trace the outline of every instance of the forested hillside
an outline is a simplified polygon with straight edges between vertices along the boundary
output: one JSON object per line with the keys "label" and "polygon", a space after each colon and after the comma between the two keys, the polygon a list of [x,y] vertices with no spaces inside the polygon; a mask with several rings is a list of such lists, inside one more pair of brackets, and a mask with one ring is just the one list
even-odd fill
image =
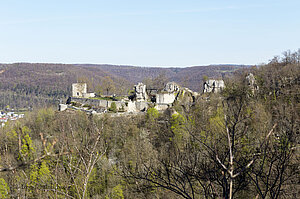
{"label": "forested hillside", "polygon": [[175,81],[188,87],[198,92],[201,86],[202,76],[206,75],[210,77],[220,77],[225,74],[229,74],[244,66],[203,66],[184,68],[160,68],[124,66],[104,65],[76,65],[54,64],[45,64],[17,63],[15,64],[0,64],[0,108],[2,109],[8,105],[12,108],[17,108],[43,106],[47,104],[57,104],[60,99],[64,100],[71,94],[71,84],[78,81],[87,82],[89,90],[99,93],[103,93],[108,84],[114,88],[110,91],[117,94],[127,94],[129,89],[132,89],[133,85],[146,79],[153,80],[159,76],[166,81]]}
{"label": "forested hillside", "polygon": [[90,89],[95,89],[93,85],[100,85],[101,81],[107,76],[109,76],[117,87],[124,90],[131,85],[128,81],[110,74],[99,69],[90,68],[88,69],[82,67],[70,65],[56,64],[40,64],[19,63],[15,64],[0,64],[0,96],[1,94],[0,108],[9,105],[13,108],[22,107],[27,107],[44,106],[49,103],[53,104],[58,102],[59,98],[64,100],[71,94],[71,84],[78,81],[84,81],[89,83]]}
{"label": "forested hillside", "polygon": [[[99,117],[76,111],[57,112],[51,109],[43,109],[33,112],[18,123],[10,123],[0,130],[0,198],[110,198],[115,199],[132,198],[163,199],[184,198],[188,199],[205,198],[283,198],[294,199],[300,195],[300,155],[299,141],[300,123],[300,52],[293,54],[287,54],[281,58],[277,57],[273,59],[267,65],[235,72],[233,77],[226,79],[226,89],[218,94],[207,94],[198,98],[193,106],[189,106],[183,101],[164,113],[159,113],[155,108],[149,108],[146,114],[129,117],[112,117],[109,113]],[[251,89],[246,78],[250,71],[254,75],[257,85],[256,89]]]}
{"label": "forested hillside", "polygon": [[116,76],[122,77],[134,83],[140,82],[147,78],[151,78],[153,79],[157,77],[162,74],[170,81],[174,81],[178,83],[184,84],[188,87],[196,91],[199,91],[202,78],[205,75],[212,78],[220,78],[223,76],[230,74],[236,70],[249,67],[244,65],[219,65],[199,66],[180,68],[176,67],[172,68],[146,67],[122,66],[104,65],[77,65],[80,66],[91,67],[100,69]]}

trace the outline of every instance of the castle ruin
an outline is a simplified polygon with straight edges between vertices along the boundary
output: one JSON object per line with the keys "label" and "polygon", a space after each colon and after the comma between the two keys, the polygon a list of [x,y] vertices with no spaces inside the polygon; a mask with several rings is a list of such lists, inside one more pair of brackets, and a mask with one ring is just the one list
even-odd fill
{"label": "castle ruin", "polygon": [[[109,111],[113,103],[116,108],[118,112],[133,113],[137,113],[146,111],[149,107],[153,107],[160,111],[166,110],[174,105],[178,101],[188,106],[192,105],[199,94],[196,92],[194,92],[187,88],[181,87],[175,82],[168,82],[163,89],[159,90],[154,88],[148,89],[144,83],[139,83],[134,86],[134,94],[130,96],[125,97],[120,100],[116,100],[116,98],[107,96],[105,97],[97,96],[93,93],[87,93],[87,83],[76,83],[72,84],[72,97],[69,97],[68,102],[67,100],[68,107],[97,113],[101,113]],[[216,93],[221,91],[225,86],[223,80],[209,80],[204,83],[203,93]],[[65,110],[67,106],[60,106],[60,110]]]}
{"label": "castle ruin", "polygon": [[87,84],[85,83],[73,83],[72,86],[72,97],[85,98],[95,97],[95,93],[88,93],[87,90]]}
{"label": "castle ruin", "polygon": [[203,85],[203,93],[218,93],[222,91],[225,87],[225,85],[223,80],[217,80],[212,79],[205,81]]}

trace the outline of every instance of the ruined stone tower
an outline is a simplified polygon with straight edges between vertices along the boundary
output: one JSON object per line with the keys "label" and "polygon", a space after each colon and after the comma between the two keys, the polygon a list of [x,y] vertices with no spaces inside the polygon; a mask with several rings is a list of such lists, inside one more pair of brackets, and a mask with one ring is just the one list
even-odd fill
{"label": "ruined stone tower", "polygon": [[87,84],[85,83],[73,83],[72,86],[72,97],[84,97],[84,96],[87,92]]}

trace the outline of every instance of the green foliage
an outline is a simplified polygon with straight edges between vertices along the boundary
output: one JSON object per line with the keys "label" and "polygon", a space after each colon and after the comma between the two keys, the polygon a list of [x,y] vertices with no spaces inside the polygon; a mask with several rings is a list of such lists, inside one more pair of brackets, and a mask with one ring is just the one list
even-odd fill
{"label": "green foliage", "polygon": [[110,111],[116,113],[117,111],[117,107],[115,102],[112,102],[110,107],[109,110]]}
{"label": "green foliage", "polygon": [[20,158],[30,159],[34,159],[33,158],[35,154],[35,150],[36,151],[33,145],[31,137],[30,138],[29,134],[26,134],[22,140],[22,144],[20,154]]}
{"label": "green foliage", "polygon": [[84,104],[83,107],[86,108],[91,109],[92,107],[92,106],[88,104]]}
{"label": "green foliage", "polygon": [[116,100],[116,96],[114,99],[114,97],[106,96],[102,97],[100,96],[98,97],[92,97],[88,99],[92,99],[102,100],[113,101],[117,101],[122,99],[119,97],[118,96]]}
{"label": "green foliage", "polygon": [[119,184],[112,189],[112,194],[111,192],[110,197],[106,196],[105,198],[114,199],[124,199],[123,190],[122,191],[122,186],[123,185]]}
{"label": "green foliage", "polygon": [[156,120],[159,116],[159,114],[158,110],[153,107],[152,108],[148,108],[146,115],[146,118],[151,121],[152,121]]}
{"label": "green foliage", "polygon": [[5,199],[9,197],[9,195],[10,189],[8,185],[3,178],[0,178],[0,199]]}
{"label": "green foliage", "polygon": [[247,155],[249,155],[252,151],[253,153],[253,146],[251,146],[250,141],[246,136],[243,136],[241,139],[241,152],[242,156],[247,157]]}
{"label": "green foliage", "polygon": [[[187,198],[228,198],[229,180],[233,179],[234,198],[280,198],[289,191],[285,198],[296,198],[298,191],[297,186],[299,170],[298,141],[297,134],[299,127],[299,91],[298,70],[287,68],[285,77],[283,69],[287,66],[274,67],[268,68],[261,67],[253,72],[262,79],[263,84],[259,85],[261,90],[252,96],[248,95],[247,85],[243,82],[244,74],[228,84],[228,88],[221,94],[211,95],[207,98],[198,98],[192,106],[179,104],[175,109],[180,113],[169,116],[171,112],[160,113],[153,107],[148,109],[145,115],[139,114],[128,117],[111,117],[107,114],[100,118],[78,111],[58,112],[48,109],[43,109],[16,123],[12,122],[2,129],[0,135],[1,166],[0,191],[0,198],[21,198],[25,195],[29,198],[113,198],[117,199],[130,198],[180,198],[184,193]],[[232,146],[233,162],[231,168],[229,146]],[[188,100],[189,96],[181,92],[180,98]],[[12,171],[4,167],[17,167]],[[234,177],[229,176],[232,167]],[[273,124],[278,125],[271,131]],[[83,186],[87,188],[83,194]],[[271,194],[277,191],[277,196]],[[93,167],[86,169],[94,163]],[[97,147],[93,146],[98,141]]]}
{"label": "green foliage", "polygon": [[51,108],[46,108],[44,109],[40,109],[38,112],[37,118],[37,122],[41,122],[46,123],[52,120],[54,116],[54,112],[55,113],[53,109]]}
{"label": "green foliage", "polygon": [[130,89],[129,91],[128,89],[128,94],[129,96],[135,94],[135,91]]}
{"label": "green foliage", "polygon": [[174,134],[174,140],[177,144],[181,145],[184,138],[185,138],[189,135],[188,134],[186,130],[186,126],[187,122],[184,116],[183,116],[179,113],[177,113],[172,115],[170,123],[171,123],[171,129]]}
{"label": "green foliage", "polygon": [[35,163],[36,164],[32,164],[30,167],[30,183],[28,185],[29,187],[33,187],[37,185],[38,181],[39,173],[38,165]]}
{"label": "green foliage", "polygon": [[225,122],[223,110],[221,107],[218,107],[215,113],[211,118],[210,116],[209,122],[211,131],[217,133],[217,132],[221,133],[219,132],[224,132],[225,128]]}
{"label": "green foliage", "polygon": [[9,140],[16,140],[18,136],[16,130],[17,129],[13,129],[9,131],[6,133],[6,134]]}
{"label": "green foliage", "polygon": [[45,183],[47,182],[48,179],[49,181],[50,175],[51,174],[48,166],[46,161],[42,161],[39,169],[39,180]]}
{"label": "green foliage", "polygon": [[183,127],[184,127],[186,121],[184,117],[179,113],[175,113],[177,114],[173,114],[171,120],[171,128],[173,131],[177,131],[181,129]]}
{"label": "green foliage", "polygon": [[29,179],[30,179],[27,185],[31,193],[32,192],[36,189],[36,188],[46,186],[49,188],[51,187],[51,173],[46,161],[44,160],[39,164],[40,163],[35,163],[30,166]]}

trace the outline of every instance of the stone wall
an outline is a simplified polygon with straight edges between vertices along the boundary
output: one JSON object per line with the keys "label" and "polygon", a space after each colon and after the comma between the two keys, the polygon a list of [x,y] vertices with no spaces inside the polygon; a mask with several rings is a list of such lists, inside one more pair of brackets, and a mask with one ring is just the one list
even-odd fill
{"label": "stone wall", "polygon": [[170,107],[170,105],[168,104],[156,104],[154,108],[158,110],[159,111],[163,111]]}
{"label": "stone wall", "polygon": [[[194,103],[196,94],[190,90],[186,88],[182,88],[174,82],[168,82],[162,90],[151,89],[147,90],[154,93],[150,93],[151,101],[150,103],[149,97],[146,91],[146,87],[143,83],[139,83],[134,87],[135,93],[133,98],[127,98],[133,101],[112,101],[97,99],[92,99],[89,97],[94,97],[94,93],[87,93],[87,87],[86,83],[78,83],[72,84],[72,91],[73,97],[69,98],[67,103],[70,104],[70,102],[77,102],[83,105],[88,105],[92,106],[94,110],[105,109],[105,111],[110,108],[112,103],[115,103],[117,108],[120,112],[122,111],[134,113],[143,112],[147,110],[149,106],[154,106],[158,111],[163,111],[171,107],[176,100],[183,100],[190,104]],[[222,87],[222,82],[216,82],[217,80],[212,81],[214,82],[208,82],[208,88],[212,87],[212,90],[216,90],[216,88]],[[182,99],[178,98],[179,93],[181,97]],[[60,109],[64,109],[63,105]],[[79,107],[82,108],[89,108],[87,107]]]}
{"label": "stone wall", "polygon": [[132,113],[137,112],[136,103],[137,102],[129,101],[128,104],[127,111]]}
{"label": "stone wall", "polygon": [[156,96],[156,103],[161,104],[161,103],[164,104],[172,104],[175,100],[176,96],[175,93],[158,93]]}
{"label": "stone wall", "polygon": [[83,96],[85,98],[95,97],[95,93],[84,93]]}
{"label": "stone wall", "polygon": [[139,111],[146,111],[148,107],[148,102],[142,101],[140,102],[135,102],[136,109]]}
{"label": "stone wall", "polygon": [[125,102],[121,101],[112,101],[96,99],[80,98],[76,98],[72,97],[71,100],[71,101],[78,102],[82,104],[88,104],[92,106],[99,107],[103,107],[108,108],[110,107],[112,102],[114,102],[116,105],[117,109],[121,109],[123,106],[126,111],[127,108],[125,107],[127,107]]}
{"label": "stone wall", "polygon": [[59,111],[63,111],[67,109],[68,107],[68,105],[64,104],[59,104]]}

